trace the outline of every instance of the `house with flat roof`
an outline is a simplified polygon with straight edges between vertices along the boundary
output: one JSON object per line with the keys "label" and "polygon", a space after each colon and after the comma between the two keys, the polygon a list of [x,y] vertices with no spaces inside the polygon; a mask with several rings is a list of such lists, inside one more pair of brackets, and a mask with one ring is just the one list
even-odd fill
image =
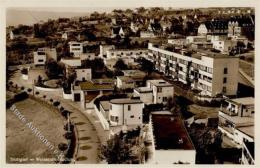
{"label": "house with flat roof", "polygon": [[231,140],[240,145],[242,145],[243,141],[243,139],[245,139],[250,142],[254,141],[254,98],[252,97],[247,97],[245,98],[227,99],[225,103],[223,103],[219,111],[219,120],[218,129],[223,133],[228,136]]}
{"label": "house with flat roof", "polygon": [[108,101],[100,101],[100,111],[104,117],[105,119],[109,120],[109,114],[110,106],[110,102]]}
{"label": "house with flat roof", "polygon": [[183,120],[179,116],[174,116],[171,112],[167,111],[157,111],[151,113],[150,122],[151,127],[153,134],[152,145],[154,149],[152,152],[152,155],[150,163],[157,164],[195,164],[196,152],[195,148],[193,144],[185,127]]}
{"label": "house with flat roof", "polygon": [[73,53],[74,57],[79,57],[79,55],[83,53],[83,43],[72,41],[70,42],[69,43],[69,49],[70,53]]}
{"label": "house with flat roof", "polygon": [[153,92],[152,88],[146,87],[136,87],[138,88],[134,88],[134,91],[133,96],[136,97],[140,97],[140,100],[144,102],[144,104],[153,104]]}
{"label": "house with flat roof", "polygon": [[153,102],[154,104],[161,103],[165,104],[167,103],[169,99],[174,97],[174,89],[173,85],[168,82],[164,80],[160,79],[161,80],[147,80],[147,87],[152,89],[153,95]]}
{"label": "house with flat roof", "polygon": [[98,83],[91,81],[86,81],[82,82],[79,82],[78,85],[72,85],[71,91],[72,93],[72,100],[76,102],[81,102],[81,107],[85,109],[85,108],[90,107],[88,108],[92,107],[93,109],[93,101],[96,97],[100,95],[112,93],[115,85],[112,83],[104,83],[100,82]]}
{"label": "house with flat roof", "polygon": [[123,98],[119,99],[114,99],[110,100],[109,119],[111,126],[115,126],[126,125],[126,126],[131,125],[135,125],[139,126],[142,125],[142,120],[144,104],[140,99],[134,98]]}
{"label": "house with flat roof", "polygon": [[122,89],[132,89],[136,87],[142,86],[144,83],[144,79],[143,81],[144,77],[142,76],[117,76],[117,79],[116,84],[117,88]]}
{"label": "house with flat roof", "polygon": [[45,65],[46,59],[47,61],[47,56],[45,52],[46,51],[39,50],[35,52],[33,52],[34,60],[34,65],[36,66],[40,66]]}
{"label": "house with flat roof", "polygon": [[92,71],[91,69],[83,68],[77,68],[75,69],[76,73],[76,80],[79,81],[90,81],[92,78]]}
{"label": "house with flat roof", "polygon": [[213,97],[219,94],[230,95],[236,95],[238,86],[238,79],[239,59],[238,57],[230,56],[223,54],[199,49],[194,52],[187,54],[184,52],[174,52],[168,50],[162,46],[156,46],[149,42],[148,47],[149,50],[147,59],[154,63],[157,70],[171,76],[175,79],[185,84],[189,84],[192,89],[199,90],[201,95],[207,95]]}

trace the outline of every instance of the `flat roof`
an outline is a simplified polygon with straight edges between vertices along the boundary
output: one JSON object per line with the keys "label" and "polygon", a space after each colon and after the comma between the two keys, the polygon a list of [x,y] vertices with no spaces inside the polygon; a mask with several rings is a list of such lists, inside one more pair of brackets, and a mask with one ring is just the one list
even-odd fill
{"label": "flat roof", "polygon": [[152,89],[148,87],[139,87],[135,88],[136,91],[140,93],[145,93],[152,92]]}
{"label": "flat roof", "polygon": [[126,98],[123,98],[119,99],[114,99],[110,100],[110,103],[115,104],[136,104],[143,103],[140,99],[136,99]]}
{"label": "flat roof", "polygon": [[[184,55],[182,56],[190,57],[198,59],[201,59],[202,56],[206,57],[215,58],[239,58],[235,56],[230,56],[226,54],[214,52],[210,51],[210,49],[206,50],[198,49],[196,49],[196,52],[192,53],[191,56]],[[154,48],[156,48],[166,51],[173,53],[175,53],[181,55],[182,55],[181,53],[172,51],[173,50],[167,50],[164,46],[160,46],[158,47],[153,45]]]}
{"label": "flat roof", "polygon": [[108,83],[113,83],[116,81],[112,78],[103,78],[99,79],[92,79],[92,82],[95,83],[101,83],[99,84]]}
{"label": "flat roof", "polygon": [[136,81],[142,81],[144,77],[140,76],[130,76],[132,77],[126,76],[118,76],[116,77],[123,81],[133,82]]}
{"label": "flat roof", "polygon": [[242,127],[237,127],[238,130],[243,133],[253,138],[254,138],[254,126],[240,126]]}
{"label": "flat roof", "polygon": [[233,102],[237,104],[250,105],[254,105],[254,98],[252,97],[246,97],[242,98],[239,98],[227,100],[228,101]]}
{"label": "flat roof", "polygon": [[160,80],[149,80],[146,82],[151,82],[153,85],[158,86],[173,86],[173,85],[166,81],[162,79],[158,79]]}
{"label": "flat roof", "polygon": [[108,101],[100,101],[100,106],[102,106],[102,107],[105,111],[109,111],[110,107],[110,102]]}
{"label": "flat roof", "polygon": [[80,82],[79,85],[82,91],[83,90],[112,90],[114,89],[114,85],[112,84],[98,84],[87,81],[83,82]]}
{"label": "flat roof", "polygon": [[158,112],[152,113],[153,129],[154,134],[155,138],[155,149],[158,150],[178,149],[185,150],[195,150],[195,149],[186,129],[182,120],[180,117],[173,116],[170,112],[166,111],[161,111],[163,112]]}
{"label": "flat roof", "polygon": [[145,76],[146,74],[146,73],[140,70],[123,70],[121,71],[125,74],[123,75],[133,76],[137,75],[138,77],[138,75]]}
{"label": "flat roof", "polygon": [[228,115],[222,112],[224,114],[220,116],[235,124],[248,125],[246,126],[253,125],[254,125],[254,118],[252,117],[248,117],[232,116]]}

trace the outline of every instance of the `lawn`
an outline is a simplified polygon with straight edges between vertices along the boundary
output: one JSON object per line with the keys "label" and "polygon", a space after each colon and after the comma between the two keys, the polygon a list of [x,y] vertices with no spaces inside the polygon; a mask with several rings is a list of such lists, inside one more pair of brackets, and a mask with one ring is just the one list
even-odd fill
{"label": "lawn", "polygon": [[247,63],[244,61],[239,61],[239,68],[240,68],[248,75],[253,78],[254,78],[254,65],[252,64]]}
{"label": "lawn", "polygon": [[208,117],[216,117],[218,116],[218,112],[219,108],[217,107],[205,107],[194,104],[193,104],[189,106],[189,111],[193,113],[194,114],[195,114],[194,118],[197,119],[204,119]]}
{"label": "lawn", "polygon": [[[6,114],[6,163],[18,163],[11,160],[14,158],[25,158],[24,162],[20,163],[53,163],[53,161],[35,161],[36,157],[46,159],[50,158],[51,159],[55,158],[54,150],[49,149],[32,131],[26,124],[27,123],[32,122],[33,126],[37,128],[46,139],[53,145],[54,145],[54,149],[57,149],[58,144],[62,142],[65,143],[66,141],[63,135],[65,132],[63,128],[64,122],[65,122],[61,115],[52,109],[48,108],[48,106],[31,99],[27,99],[16,103],[15,104],[18,110],[23,114],[27,121],[24,123],[9,109],[7,109]],[[27,158],[30,160],[25,159]]]}

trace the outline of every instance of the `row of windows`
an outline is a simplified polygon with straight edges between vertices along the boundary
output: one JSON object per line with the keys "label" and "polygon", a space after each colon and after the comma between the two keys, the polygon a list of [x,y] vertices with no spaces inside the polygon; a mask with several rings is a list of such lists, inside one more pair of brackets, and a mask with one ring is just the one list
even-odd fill
{"label": "row of windows", "polygon": [[199,87],[200,87],[204,90],[206,90],[210,92],[212,91],[212,87],[206,85],[202,83],[199,83]]}
{"label": "row of windows", "polygon": [[118,116],[112,116],[111,114],[110,119],[110,120],[114,122],[118,122],[119,121]]}
{"label": "row of windows", "polygon": [[[124,55],[124,54],[127,55],[133,55],[133,52],[127,53],[121,52],[121,54],[121,55]],[[144,53],[141,51],[138,53],[139,52],[135,52],[135,54],[142,54]],[[114,52],[111,52],[111,55],[114,56],[115,54]],[[146,51],[145,54],[148,54]],[[120,55],[120,54],[118,54],[116,55]]]}

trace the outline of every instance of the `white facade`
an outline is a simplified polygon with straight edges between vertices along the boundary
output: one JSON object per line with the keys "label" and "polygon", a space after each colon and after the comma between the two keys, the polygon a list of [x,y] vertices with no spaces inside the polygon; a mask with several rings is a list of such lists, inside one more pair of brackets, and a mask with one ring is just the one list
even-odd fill
{"label": "white facade", "polygon": [[62,58],[61,61],[62,62],[66,65],[68,66],[75,67],[80,67],[81,66],[81,62],[80,58]]}
{"label": "white facade", "polygon": [[14,31],[10,31],[9,36],[11,41],[12,40],[16,37],[15,36],[14,33],[12,32]]}
{"label": "white facade", "polygon": [[185,164],[189,164],[193,165],[195,164],[196,152],[195,150],[191,150],[173,149],[174,150],[169,149],[167,150],[155,150],[154,163],[157,164],[181,164],[179,163]]}
{"label": "white facade", "polygon": [[80,59],[83,60],[87,60],[85,59],[92,60],[93,60],[98,57],[96,55],[95,53],[83,53],[79,55]]}
{"label": "white facade", "polygon": [[193,56],[187,56],[155,47],[149,42],[148,49],[149,49],[148,56],[148,60],[155,62],[156,69],[166,74],[166,66],[170,66],[169,67],[168,75],[172,75],[173,77],[186,84],[188,79],[191,83],[191,87],[195,89],[201,90],[201,95],[214,96],[221,93],[227,95],[236,95],[237,91],[238,79],[238,75],[239,61],[238,57],[231,57],[226,55],[213,53],[204,51],[205,53],[198,52]]}
{"label": "white facade", "polygon": [[140,38],[155,38],[156,37],[154,33],[151,31],[141,31],[140,34]]}
{"label": "white facade", "polygon": [[133,99],[126,98],[122,99],[114,99],[110,101],[109,120],[111,124],[111,126],[128,125],[141,125],[142,123],[142,113],[144,105],[143,102],[137,99]]}
{"label": "white facade", "polygon": [[130,77],[122,76],[117,76],[117,79],[116,84],[117,88],[122,89],[126,89],[133,88],[135,87],[135,83],[134,82]]}
{"label": "white facade", "polygon": [[206,25],[204,24],[200,24],[200,26],[198,28],[198,35],[207,35],[208,31]]}
{"label": "white facade", "polygon": [[250,142],[254,142],[254,98],[250,97],[246,97],[248,98],[241,98],[226,100],[227,104],[228,103],[225,107],[221,106],[221,108],[219,112],[219,123],[218,128],[235,142],[240,145],[242,145],[244,139],[245,139]]}
{"label": "white facade", "polygon": [[65,32],[63,33],[61,38],[67,40],[68,36],[69,35]]}
{"label": "white facade", "polygon": [[106,55],[108,59],[111,58],[117,58],[130,57],[135,58],[142,57],[146,57],[148,53],[148,50],[146,49],[116,49],[118,50],[112,49],[114,50],[108,50],[106,51]]}
{"label": "white facade", "polygon": [[69,42],[70,53],[73,53],[75,57],[79,57],[79,55],[83,53],[83,44],[78,42]]}
{"label": "white facade", "polygon": [[76,80],[81,81],[91,80],[92,78],[91,69],[75,69],[76,73]]}
{"label": "white facade", "polygon": [[148,80],[147,83],[147,87],[152,89],[153,95],[153,102],[154,104],[161,103],[165,104],[167,103],[169,99],[174,97],[174,86],[169,83],[163,80]]}
{"label": "white facade", "polygon": [[115,50],[115,46],[113,45],[100,45],[100,52],[99,56],[105,58],[107,58],[107,51],[111,50]]}
{"label": "white facade", "polygon": [[206,42],[206,36],[187,36],[186,39],[186,43],[188,44],[196,42]]}
{"label": "white facade", "polygon": [[35,51],[37,52],[33,52],[34,60],[34,65],[37,65],[35,66],[40,65],[45,65],[45,64],[47,57],[45,52],[43,51]]}
{"label": "white facade", "polygon": [[135,88],[134,90],[134,94],[132,94],[136,97],[140,97],[140,99],[143,103],[144,101],[144,104],[152,104],[153,102],[153,93],[151,88],[145,87],[138,87],[140,88]]}
{"label": "white facade", "polygon": [[222,52],[223,53],[228,53],[228,51],[230,51],[234,45],[232,42],[233,41],[227,40],[216,40],[214,41],[213,42],[213,48],[218,50]]}

